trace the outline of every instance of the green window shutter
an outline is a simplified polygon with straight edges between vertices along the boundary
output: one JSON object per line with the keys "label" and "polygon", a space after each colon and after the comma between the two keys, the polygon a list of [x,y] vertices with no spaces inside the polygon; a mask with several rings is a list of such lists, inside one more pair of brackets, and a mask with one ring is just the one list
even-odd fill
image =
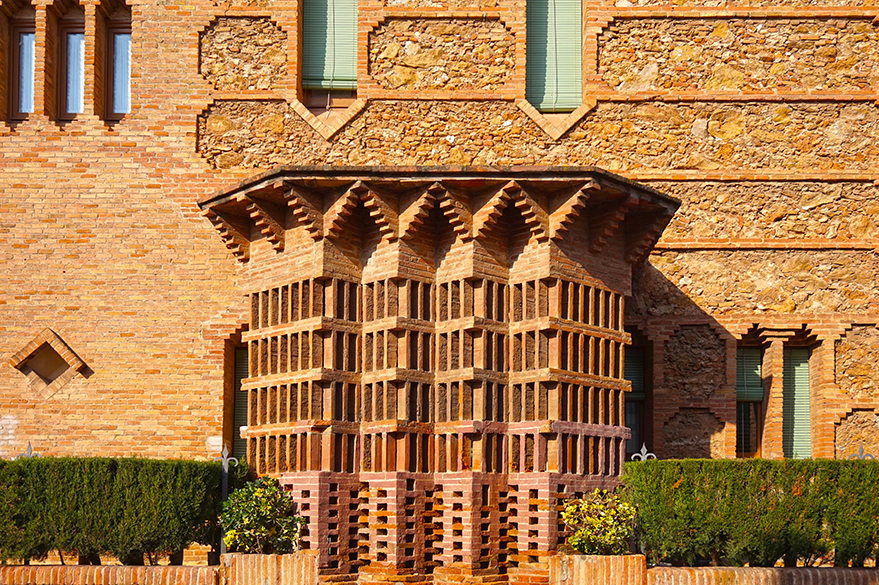
{"label": "green window shutter", "polygon": [[744,347],[737,350],[737,401],[742,402],[762,402],[764,397],[761,372],[762,352],[761,348],[746,348]]}
{"label": "green window shutter", "polygon": [[248,391],[241,390],[242,380],[248,377],[249,373],[248,358],[248,349],[245,347],[235,348],[234,404],[233,427],[233,436],[232,455],[240,459],[246,457],[246,440],[240,437],[240,427],[248,425]]}
{"label": "green window shutter", "polygon": [[356,0],[305,0],[303,8],[302,32],[303,36],[302,65],[302,88],[307,89],[328,89],[351,90],[356,89],[357,75],[357,25],[358,9]]}
{"label": "green window shutter", "polygon": [[804,348],[784,349],[783,390],[783,451],[785,457],[802,459],[811,457],[811,426],[809,368],[809,350]]}
{"label": "green window shutter", "polygon": [[644,352],[644,349],[640,347],[628,347],[625,349],[624,372],[624,378],[632,383],[632,391],[626,394],[625,399],[627,402],[634,401],[641,401],[645,400]]}
{"label": "green window shutter", "polygon": [[538,110],[546,112],[557,112],[574,111],[582,102],[582,53],[581,0],[529,0],[526,4],[526,99]]}

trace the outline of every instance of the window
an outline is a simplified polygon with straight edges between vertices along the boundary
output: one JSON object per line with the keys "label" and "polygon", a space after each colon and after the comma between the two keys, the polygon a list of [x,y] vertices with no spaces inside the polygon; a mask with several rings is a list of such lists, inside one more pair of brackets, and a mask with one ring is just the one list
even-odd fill
{"label": "window", "polygon": [[131,111],[131,36],[130,21],[112,20],[108,26],[107,46],[108,50],[106,89],[106,119],[112,121],[121,119]]}
{"label": "window", "polygon": [[644,412],[644,404],[646,396],[645,387],[644,347],[629,347],[625,349],[624,372],[624,378],[632,383],[632,391],[625,394],[625,424],[631,431],[631,437],[626,444],[626,453],[637,453],[646,439],[642,436],[642,427]]}
{"label": "window", "polygon": [[783,453],[786,458],[802,459],[811,457],[811,423],[809,369],[809,348],[786,348],[784,349],[783,370],[783,434],[782,441]]}
{"label": "window", "polygon": [[24,119],[29,114],[34,112],[35,32],[33,22],[13,21],[11,33],[12,52],[11,59],[11,93],[10,118],[14,120]]}
{"label": "window", "polygon": [[248,361],[248,349],[244,347],[235,347],[234,395],[234,407],[232,439],[232,456],[242,459],[246,456],[246,440],[240,437],[240,428],[248,426],[248,392],[241,389],[243,379],[247,378],[249,370]]}
{"label": "window", "polygon": [[736,383],[737,405],[737,426],[736,449],[737,457],[750,457],[759,456],[760,438],[762,434],[762,405],[764,397],[764,391],[762,383],[762,350],[758,347],[740,347],[737,351],[737,376]]}
{"label": "window", "polygon": [[539,111],[549,113],[574,111],[582,102],[582,32],[581,28],[582,12],[580,0],[528,0],[526,10],[526,99]]}
{"label": "window", "polygon": [[83,20],[74,18],[64,18],[59,26],[59,81],[58,86],[59,120],[69,120],[82,113],[84,108],[85,38]]}
{"label": "window", "polygon": [[306,0],[303,5],[302,87],[305,93],[305,106],[319,108],[345,107],[354,101],[357,79],[357,0]]}

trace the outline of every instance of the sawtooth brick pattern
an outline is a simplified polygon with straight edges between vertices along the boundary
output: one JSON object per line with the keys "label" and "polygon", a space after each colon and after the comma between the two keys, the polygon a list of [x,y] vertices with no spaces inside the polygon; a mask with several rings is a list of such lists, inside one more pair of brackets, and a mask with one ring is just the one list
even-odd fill
{"label": "sawtooth brick pattern", "polygon": [[385,88],[451,90],[496,89],[509,80],[516,64],[513,34],[499,20],[451,19],[421,20],[411,19],[390,19],[369,35],[370,74]]}
{"label": "sawtooth brick pattern", "polygon": [[755,91],[781,89],[788,91],[821,90],[851,91],[876,90],[879,83],[879,42],[879,34],[869,20],[753,19],[634,19],[615,22],[600,36],[599,71],[605,82],[618,91],[629,92],[657,90],[683,91],[708,90]]}

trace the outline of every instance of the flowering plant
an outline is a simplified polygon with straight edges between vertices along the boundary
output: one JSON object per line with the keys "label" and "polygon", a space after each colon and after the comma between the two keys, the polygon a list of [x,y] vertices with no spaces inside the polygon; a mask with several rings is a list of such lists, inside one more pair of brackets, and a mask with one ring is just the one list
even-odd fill
{"label": "flowering plant", "polygon": [[610,555],[626,553],[628,546],[628,541],[634,529],[634,519],[636,511],[632,505],[622,501],[616,494],[596,489],[594,492],[580,499],[571,501],[566,505],[561,517],[572,533],[567,540],[570,546],[581,553]]}
{"label": "flowering plant", "polygon": [[294,552],[299,549],[299,543],[305,519],[295,514],[295,502],[281,487],[276,479],[266,477],[262,477],[233,492],[225,504],[220,520],[222,527],[225,532],[224,541],[228,548],[235,551],[261,554]]}

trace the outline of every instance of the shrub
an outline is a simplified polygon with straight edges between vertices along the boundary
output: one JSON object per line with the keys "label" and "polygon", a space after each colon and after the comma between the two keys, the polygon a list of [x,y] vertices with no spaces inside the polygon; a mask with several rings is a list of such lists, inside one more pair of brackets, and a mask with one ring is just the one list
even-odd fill
{"label": "shrub", "polygon": [[295,515],[295,502],[281,487],[275,478],[263,477],[233,492],[225,504],[220,520],[225,533],[224,540],[229,550],[261,554],[295,552],[299,547],[300,535],[305,519]]}
{"label": "shrub", "polygon": [[632,505],[622,501],[618,496],[605,490],[596,489],[593,493],[565,505],[561,518],[572,531],[567,541],[572,548],[582,553],[590,554],[613,555],[626,553],[628,546],[628,540],[632,534],[635,509]]}
{"label": "shrub", "polygon": [[26,560],[44,557],[50,551],[74,552],[82,556],[110,553],[125,561],[142,563],[144,552],[151,555],[181,550],[196,540],[204,542],[205,526],[215,523],[219,510],[219,488],[221,468],[218,463],[137,459],[88,458],[39,458],[5,462],[0,461],[0,555],[4,559]]}
{"label": "shrub", "polygon": [[781,558],[789,567],[799,562],[809,565],[833,555],[835,564],[860,566],[875,553],[879,535],[879,487],[875,481],[879,474],[879,462],[868,461],[796,460],[670,460],[627,463],[622,480],[625,486],[624,498],[638,508],[637,538],[640,547],[652,561],[691,565],[704,560],[717,564],[772,566]]}

